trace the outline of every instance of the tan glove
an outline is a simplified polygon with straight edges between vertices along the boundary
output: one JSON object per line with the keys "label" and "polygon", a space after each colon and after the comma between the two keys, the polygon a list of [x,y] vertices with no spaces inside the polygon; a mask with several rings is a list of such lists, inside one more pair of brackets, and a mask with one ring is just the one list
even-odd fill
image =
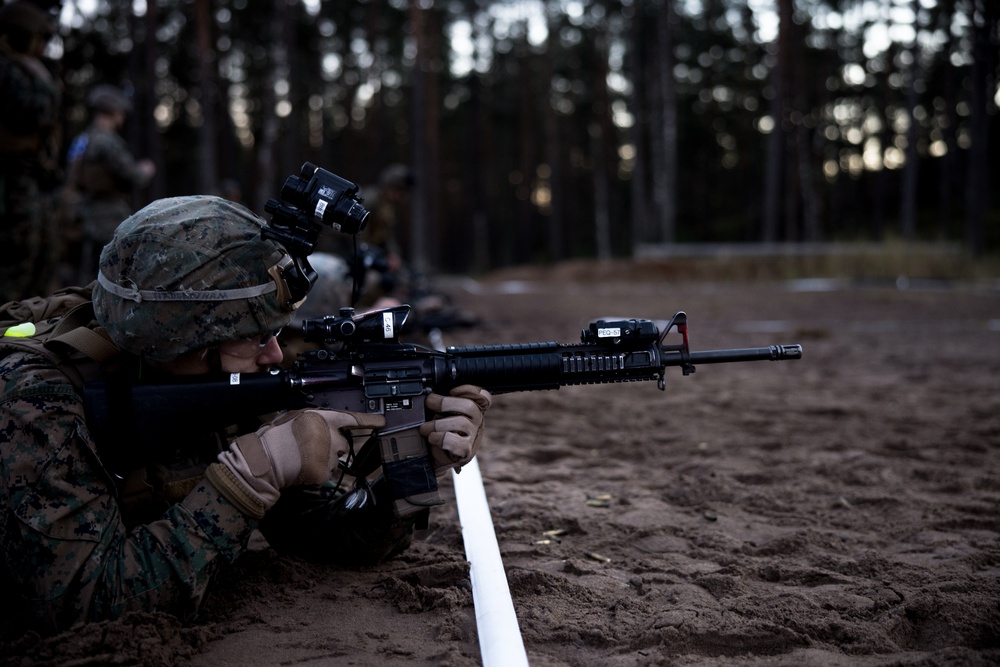
{"label": "tan glove", "polygon": [[339,457],[348,453],[347,433],[354,430],[367,430],[384,427],[384,416],[361,413],[308,409],[287,412],[255,432],[237,438],[206,471],[206,476],[218,490],[247,515],[259,519],[278,499],[281,489],[298,484],[320,484],[329,480]]}
{"label": "tan glove", "polygon": [[476,455],[481,444],[484,432],[484,413],[491,406],[491,394],[484,389],[471,385],[461,385],[451,390],[449,397],[432,393],[428,395],[425,403],[428,410],[440,415],[419,426],[419,433],[428,441],[436,473],[439,477],[453,467],[457,472]]}

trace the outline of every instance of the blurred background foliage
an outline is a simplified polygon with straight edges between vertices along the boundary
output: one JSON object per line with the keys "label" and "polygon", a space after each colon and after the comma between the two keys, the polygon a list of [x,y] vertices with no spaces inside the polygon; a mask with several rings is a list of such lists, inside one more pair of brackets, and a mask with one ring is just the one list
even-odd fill
{"label": "blurred background foliage", "polygon": [[85,94],[98,82],[123,86],[135,96],[136,110],[124,131],[134,152],[159,163],[157,177],[135,205],[163,196],[237,191],[256,212],[306,160],[362,185],[374,184],[385,165],[402,161],[414,170],[416,182],[403,242],[416,266],[460,273],[584,258],[621,258],[642,255],[644,249],[693,243],[925,242],[957,245],[974,257],[1000,248],[1000,116],[997,112],[1000,3],[992,0],[363,0],[351,2],[315,0],[64,0],[59,6],[61,30],[49,53],[64,84],[67,139],[86,124]]}

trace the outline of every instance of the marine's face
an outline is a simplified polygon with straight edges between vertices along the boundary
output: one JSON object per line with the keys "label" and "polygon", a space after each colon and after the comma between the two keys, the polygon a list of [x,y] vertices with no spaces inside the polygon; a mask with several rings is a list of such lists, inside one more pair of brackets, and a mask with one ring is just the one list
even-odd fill
{"label": "marine's face", "polygon": [[172,361],[159,363],[150,360],[146,363],[164,373],[171,375],[196,375],[221,372],[230,373],[249,373],[262,371],[281,362],[284,356],[277,339],[277,334],[269,334],[260,338],[233,340],[220,343],[213,349],[206,348],[190,352]]}
{"label": "marine's face", "polygon": [[119,130],[124,126],[127,116],[126,112],[122,110],[114,110],[106,112],[111,119],[111,121],[114,127]]}
{"label": "marine's face", "polygon": [[223,342],[218,347],[221,370],[228,373],[256,372],[281,362],[283,355],[275,333],[259,338]]}

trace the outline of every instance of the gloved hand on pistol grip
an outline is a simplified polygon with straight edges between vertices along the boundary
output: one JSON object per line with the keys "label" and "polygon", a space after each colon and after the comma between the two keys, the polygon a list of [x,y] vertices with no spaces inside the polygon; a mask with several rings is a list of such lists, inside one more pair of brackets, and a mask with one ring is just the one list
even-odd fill
{"label": "gloved hand on pistol grip", "polygon": [[307,409],[286,412],[255,432],[238,437],[225,452],[219,453],[218,462],[209,466],[206,476],[218,490],[247,515],[259,519],[278,499],[281,489],[298,484],[320,484],[329,480],[338,458],[348,452],[347,434],[354,430],[367,430],[385,427],[385,418],[381,415],[327,410]]}
{"label": "gloved hand on pistol grip", "polygon": [[492,400],[490,393],[484,389],[471,385],[463,385],[453,388],[448,397],[432,393],[428,395],[425,404],[427,409],[439,414],[419,427],[420,434],[428,441],[435,471],[439,477],[452,468],[458,471],[476,455],[481,444],[484,432],[484,415]]}

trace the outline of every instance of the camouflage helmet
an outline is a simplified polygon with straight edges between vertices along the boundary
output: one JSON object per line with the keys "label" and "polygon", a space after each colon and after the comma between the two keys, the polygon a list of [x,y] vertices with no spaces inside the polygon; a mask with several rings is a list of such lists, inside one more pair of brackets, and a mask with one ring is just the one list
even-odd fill
{"label": "camouflage helmet", "polygon": [[132,99],[121,89],[115,86],[106,84],[99,84],[92,89],[88,95],[87,100],[87,106],[92,110],[104,112],[110,112],[121,111],[127,114],[131,113],[133,109]]}
{"label": "camouflage helmet", "polygon": [[260,236],[266,222],[239,204],[214,196],[186,196],[157,200],[123,221],[101,253],[98,279],[93,292],[93,303],[98,322],[121,348],[133,354],[164,363],[190,351],[210,347],[222,342],[264,336],[290,323],[292,308],[281,272],[292,261],[281,246]]}

